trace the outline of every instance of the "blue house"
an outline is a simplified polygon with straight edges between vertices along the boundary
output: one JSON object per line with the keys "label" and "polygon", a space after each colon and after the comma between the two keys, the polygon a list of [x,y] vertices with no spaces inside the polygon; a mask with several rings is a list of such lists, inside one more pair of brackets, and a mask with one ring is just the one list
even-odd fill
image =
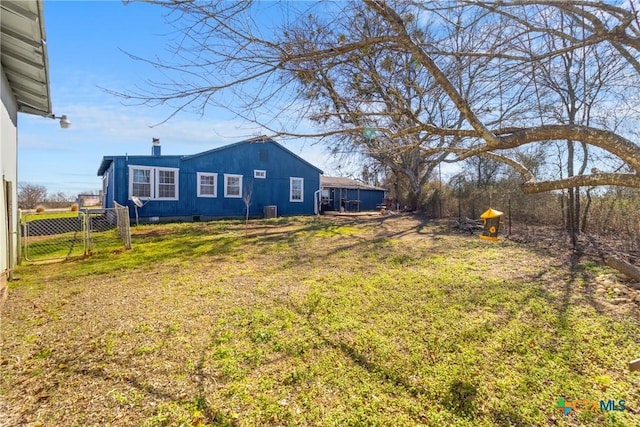
{"label": "blue house", "polygon": [[384,201],[387,191],[385,188],[378,187],[356,180],[344,177],[331,177],[323,176],[320,178],[321,186],[321,211],[335,211],[354,212],[379,210],[381,205]]}
{"label": "blue house", "polygon": [[152,154],[147,156],[131,155],[103,157],[97,174],[103,178],[103,206],[107,208],[114,207],[114,203],[129,206],[131,218],[135,216],[135,200],[140,205],[137,209],[140,220],[144,222],[179,220],[197,221],[223,217],[244,217],[249,203],[249,217],[316,214],[319,209],[320,179],[322,171],[273,140],[266,137],[259,137],[192,155],[161,155],[161,148],[159,139],[153,139]]}

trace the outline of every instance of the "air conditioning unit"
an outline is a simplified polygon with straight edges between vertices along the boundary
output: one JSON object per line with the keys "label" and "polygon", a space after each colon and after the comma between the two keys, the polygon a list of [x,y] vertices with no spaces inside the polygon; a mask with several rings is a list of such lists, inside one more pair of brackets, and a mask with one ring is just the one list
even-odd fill
{"label": "air conditioning unit", "polygon": [[264,218],[276,218],[277,216],[277,206],[275,205],[266,205],[268,206],[264,206],[263,212],[264,216]]}

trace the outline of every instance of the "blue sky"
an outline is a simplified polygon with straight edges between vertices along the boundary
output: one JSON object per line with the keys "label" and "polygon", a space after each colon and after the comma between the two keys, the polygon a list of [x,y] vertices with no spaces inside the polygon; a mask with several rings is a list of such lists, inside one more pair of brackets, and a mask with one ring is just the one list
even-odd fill
{"label": "blue sky", "polygon": [[[129,58],[123,51],[149,58],[164,53],[165,41],[171,29],[163,19],[164,10],[156,6],[140,3],[124,4],[119,1],[45,1],[44,9],[50,72],[51,95],[54,114],[66,114],[73,123],[69,129],[61,129],[56,121],[26,114],[19,114],[18,182],[45,186],[50,194],[61,192],[71,195],[99,190],[103,184],[96,174],[103,155],[150,154],[152,138],[160,138],[163,154],[193,154],[264,133],[261,129],[233,118],[228,111],[211,109],[203,119],[199,115],[181,114],[159,125],[172,111],[164,107],[125,106],[121,99],[107,93],[101,87],[119,91],[130,90],[143,83],[152,71],[149,66]],[[333,168],[334,164],[321,147],[304,140],[279,141],[294,152],[325,171],[329,175],[339,174]]]}

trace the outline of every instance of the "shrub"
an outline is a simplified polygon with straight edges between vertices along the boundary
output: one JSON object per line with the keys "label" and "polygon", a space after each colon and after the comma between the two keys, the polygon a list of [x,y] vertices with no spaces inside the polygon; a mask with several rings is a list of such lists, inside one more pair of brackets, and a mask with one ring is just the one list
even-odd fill
{"label": "shrub", "polygon": [[45,207],[42,205],[38,205],[36,209],[37,214],[38,213],[42,213],[45,212]]}
{"label": "shrub", "polygon": [[71,211],[73,212],[77,212],[79,210],[79,206],[78,203],[73,203],[71,206]]}

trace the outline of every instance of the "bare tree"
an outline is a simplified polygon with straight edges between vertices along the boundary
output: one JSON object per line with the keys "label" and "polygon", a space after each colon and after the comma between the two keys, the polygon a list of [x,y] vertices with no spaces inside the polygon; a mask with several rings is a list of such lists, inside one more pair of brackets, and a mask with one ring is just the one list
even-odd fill
{"label": "bare tree", "polygon": [[27,209],[33,209],[46,200],[47,196],[47,188],[41,185],[37,185],[26,183],[18,183],[18,190],[17,194],[18,198],[18,204],[20,208]]}
{"label": "bare tree", "polygon": [[[298,59],[293,65],[292,75],[300,85],[298,90],[313,101],[309,106],[310,117],[326,131],[336,136],[330,142],[333,151],[346,152],[357,150],[363,155],[374,159],[382,166],[389,169],[395,183],[399,181],[406,185],[405,201],[413,210],[423,205],[429,194],[424,194],[426,183],[431,180],[435,168],[450,154],[447,150],[461,143],[461,138],[450,138],[424,131],[404,132],[408,129],[417,129],[430,124],[441,128],[460,129],[463,124],[463,116],[447,100],[446,94],[428,71],[417,62],[412,54],[391,44],[382,42],[356,52],[348,50],[340,54]],[[324,45],[337,38],[344,45],[357,44],[364,40],[385,39],[393,30],[388,23],[362,4],[355,4],[352,16],[342,20],[340,26],[328,27],[325,21],[312,19],[303,27],[287,33],[291,52],[302,52],[308,43],[309,34],[317,35],[313,41]],[[444,69],[452,78],[456,89],[484,108],[491,104],[496,85],[483,75],[488,60],[479,58],[463,61],[455,57],[443,57]],[[460,24],[462,17],[457,9],[450,10],[442,18],[458,24],[447,29],[446,36],[429,32],[412,13],[414,9],[408,6],[401,11],[411,34],[423,43],[434,43],[439,36],[449,49],[475,50],[487,28],[471,26],[463,30]],[[365,129],[360,134],[356,129]]]}
{"label": "bare tree", "polygon": [[245,225],[249,224],[248,223],[249,216],[251,203],[252,203],[253,191],[253,185],[251,184],[249,185],[245,185],[243,189],[243,196],[242,198],[245,205],[246,214],[245,215]]}
{"label": "bare tree", "polygon": [[[466,136],[483,142],[471,146],[460,158],[486,153],[515,148],[531,143],[559,139],[572,140],[599,147],[616,155],[628,164],[635,172],[631,173],[599,173],[538,182],[531,172],[513,159],[503,156],[503,161],[518,170],[526,180],[522,190],[529,192],[536,192],[587,185],[607,185],[640,186],[640,177],[637,172],[640,165],[640,147],[628,139],[609,130],[571,124],[564,125],[555,123],[547,125],[495,129],[491,129],[471,107],[466,99],[457,92],[446,75],[439,68],[428,51],[413,41],[407,32],[401,16],[385,2],[367,1],[366,3],[393,24],[398,36],[398,41],[416,56],[422,64],[432,72],[452,101],[459,109],[472,129],[462,131]],[[521,9],[519,15],[496,12],[508,6],[501,2],[498,9],[495,4],[486,10],[506,16],[516,23],[525,22],[524,28],[531,31],[527,8],[537,4],[555,7],[556,2],[529,2],[524,6],[519,2],[511,3]],[[512,59],[514,68],[519,62],[528,63],[532,58],[519,58],[505,50],[498,56]],[[637,44],[633,38],[622,37],[614,40],[622,40],[635,50]],[[557,49],[545,53],[540,57],[548,57],[560,54],[564,51]],[[554,34],[554,28],[543,27],[537,30],[550,34]],[[606,31],[601,40],[612,41],[613,36]],[[616,12],[629,16],[628,11],[616,9]],[[434,129],[434,132],[449,133],[444,129]],[[487,8],[486,4],[474,3],[480,7]],[[630,27],[635,33],[639,29],[635,27]],[[606,6],[602,6],[603,11],[610,10]],[[509,44],[503,43],[504,47],[509,48]],[[586,41],[575,44],[584,45]],[[561,33],[562,38],[569,37]],[[569,50],[576,48],[573,44]],[[577,26],[579,22],[573,21]],[[560,2],[566,4],[572,2]]]}
{"label": "bare tree", "polygon": [[[182,36],[170,61],[146,60],[167,73],[168,81],[149,82],[148,91],[120,94],[135,102],[172,104],[176,112],[192,108],[204,115],[209,104],[225,105],[241,117],[267,128],[275,135],[314,136],[337,143],[341,138],[368,155],[386,156],[395,173],[402,173],[402,162],[453,160],[482,156],[503,162],[518,171],[523,180],[522,190],[530,193],[584,186],[609,185],[640,187],[640,146],[626,133],[602,124],[557,121],[551,114],[528,114],[526,109],[549,107],[532,91],[532,66],[595,45],[604,52],[616,52],[626,61],[616,77],[627,82],[626,91],[637,90],[640,73],[640,29],[634,13],[620,6],[584,1],[536,1],[392,2],[364,0],[362,4],[346,3],[197,2],[172,0],[154,0],[150,2],[167,7]],[[624,168],[540,179],[516,158],[517,148],[558,140],[569,141],[590,152],[594,147],[618,159]],[[314,120],[318,128],[304,133],[291,125],[292,111]],[[282,11],[285,20],[269,28],[260,18],[267,8],[271,14]],[[567,26],[558,26],[558,21],[546,18],[560,14],[568,17]],[[279,113],[268,117],[262,113],[266,104]],[[523,49],[523,40],[531,41],[536,49]],[[543,36],[556,43],[537,42]],[[458,43],[474,38],[477,43]],[[427,92],[432,103],[424,104]],[[620,95],[602,92],[600,96]]]}
{"label": "bare tree", "polygon": [[[545,108],[539,108],[540,122],[550,121],[572,125],[590,126],[592,120],[597,119],[598,112],[610,108],[611,97],[601,97],[601,91],[616,89],[622,93],[625,89],[619,83],[625,64],[617,53],[601,45],[584,45],[577,49],[567,49],[571,42],[566,38],[544,33],[534,41],[527,39],[523,40],[522,50],[533,57],[541,43],[547,51],[562,52],[531,63],[532,73],[531,83],[535,89],[536,100],[544,100]],[[566,140],[565,160],[560,163],[560,178],[585,174],[589,165],[596,166],[586,143],[577,143],[572,140]],[[554,28],[574,38],[583,37],[586,31],[584,19],[579,26],[574,25],[575,15],[561,9],[552,13],[548,13],[543,17],[546,27]],[[581,228],[581,217],[587,217],[581,213],[580,187],[567,188],[566,199],[565,223],[574,243],[576,234]],[[561,203],[565,201],[563,196]]]}

